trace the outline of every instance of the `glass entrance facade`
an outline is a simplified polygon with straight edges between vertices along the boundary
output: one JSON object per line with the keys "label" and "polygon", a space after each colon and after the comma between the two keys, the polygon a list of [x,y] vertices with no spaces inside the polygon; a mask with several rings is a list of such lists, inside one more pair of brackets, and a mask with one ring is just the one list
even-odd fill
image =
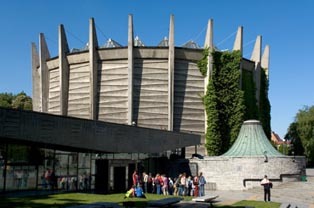
{"label": "glass entrance facade", "polygon": [[52,190],[75,191],[86,191],[93,188],[93,184],[92,179],[95,174],[95,170],[94,165],[92,165],[92,153],[84,153],[72,152],[49,149],[33,147],[24,145],[10,144],[0,144],[0,192],[16,191],[23,190]]}

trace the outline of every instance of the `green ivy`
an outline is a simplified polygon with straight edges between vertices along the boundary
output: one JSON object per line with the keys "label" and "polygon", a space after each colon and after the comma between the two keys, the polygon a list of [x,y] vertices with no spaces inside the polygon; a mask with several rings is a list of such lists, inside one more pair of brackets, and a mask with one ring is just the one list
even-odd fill
{"label": "green ivy", "polygon": [[262,124],[263,128],[264,131],[269,140],[271,139],[271,117],[270,112],[271,114],[271,108],[270,103],[268,97],[268,93],[269,85],[268,78],[266,74],[266,69],[261,68],[261,73],[260,92],[259,111],[259,119]]}
{"label": "green ivy", "polygon": [[205,78],[207,74],[208,59],[209,53],[209,49],[208,47],[204,49],[202,53],[203,57],[202,55],[202,59],[200,59],[197,63],[197,65],[201,73]]}
{"label": "green ivy", "polygon": [[[250,71],[242,69],[242,89],[244,92],[244,100],[246,108],[245,114],[244,116],[244,120],[257,119],[258,119],[258,110],[256,98],[256,89],[254,79],[253,80],[254,75],[253,71]],[[254,70],[254,69],[255,68],[251,69]]]}
{"label": "green ivy", "polygon": [[240,78],[240,69],[241,53],[237,50],[232,52],[212,52],[213,62],[213,69],[208,84],[206,93],[203,99],[207,115],[206,146],[208,155],[218,155],[222,154],[228,150],[236,139],[244,119],[245,108],[243,91],[239,88]]}

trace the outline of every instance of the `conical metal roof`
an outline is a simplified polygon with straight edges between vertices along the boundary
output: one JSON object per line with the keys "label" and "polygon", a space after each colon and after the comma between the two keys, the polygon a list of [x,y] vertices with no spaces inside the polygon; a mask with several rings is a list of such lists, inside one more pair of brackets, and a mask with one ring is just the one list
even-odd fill
{"label": "conical metal roof", "polygon": [[235,157],[246,156],[283,156],[282,154],[275,149],[267,138],[264,132],[260,122],[256,120],[248,120],[243,123],[239,134],[237,139],[231,148],[224,154],[221,156],[231,156]]}

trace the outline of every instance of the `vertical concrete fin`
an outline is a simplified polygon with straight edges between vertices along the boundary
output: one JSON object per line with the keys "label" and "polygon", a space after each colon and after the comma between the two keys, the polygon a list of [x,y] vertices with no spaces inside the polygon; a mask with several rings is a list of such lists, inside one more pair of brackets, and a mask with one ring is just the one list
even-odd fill
{"label": "vertical concrete fin", "polygon": [[[212,52],[215,50],[213,41],[213,37],[214,23],[213,19],[209,19],[207,29],[204,46],[204,48],[209,48],[209,52],[208,59],[206,76],[204,78],[204,95],[206,95],[207,88],[209,80],[210,79],[213,68],[213,63]],[[204,126],[204,132],[206,132],[207,128],[207,115],[205,107],[204,110],[204,121],[205,119]],[[203,138],[201,142],[201,143],[205,144],[205,139]],[[204,154],[207,155],[207,153],[205,150]]]}
{"label": "vertical concrete fin", "polygon": [[61,24],[59,27],[59,73],[60,101],[60,115],[64,115],[65,116],[67,115],[68,105],[68,99],[69,79],[69,67],[67,59],[67,54],[69,53],[69,49],[65,32],[63,25]]}
{"label": "vertical concrete fin", "polygon": [[127,121],[128,125],[132,125],[133,119],[133,73],[134,63],[133,53],[134,41],[133,22],[133,18],[132,14],[129,14],[128,19],[128,116]]}
{"label": "vertical concrete fin", "polygon": [[50,55],[45,38],[43,33],[40,33],[39,44],[39,58],[40,66],[41,92],[41,111],[44,112],[48,112],[48,106],[49,88],[49,73],[47,63],[47,61],[50,57]]}
{"label": "vertical concrete fin", "polygon": [[262,67],[265,71],[267,77],[269,80],[269,67],[270,53],[270,49],[269,45],[266,45],[262,56],[261,65]]}
{"label": "vertical concrete fin", "polygon": [[95,23],[93,18],[91,18],[89,22],[89,55],[90,75],[90,119],[95,120],[97,120],[97,84],[97,80],[98,58],[99,58],[97,50],[98,46],[97,36],[95,27]]}
{"label": "vertical concrete fin", "polygon": [[39,56],[36,45],[35,43],[31,43],[32,64],[32,102],[33,110],[36,111],[40,111],[40,74],[39,70],[40,70]]}
{"label": "vertical concrete fin", "polygon": [[235,50],[239,50],[241,53],[241,57],[243,53],[243,27],[241,26],[239,26],[237,32],[236,37],[233,48],[234,52]]}
{"label": "vertical concrete fin", "polygon": [[214,49],[213,38],[213,19],[209,19],[208,21],[207,30],[205,38],[204,48],[210,47],[208,48]]}
{"label": "vertical concrete fin", "polygon": [[168,130],[171,131],[173,130],[173,123],[174,95],[174,70],[175,54],[174,49],[175,51],[174,44],[174,15],[171,15],[170,18],[169,33],[169,37],[168,64]]}
{"label": "vertical concrete fin", "polygon": [[253,49],[253,51],[251,56],[251,60],[255,62],[260,62],[261,60],[261,50],[262,40],[262,36],[259,35],[259,37],[258,35]]}
{"label": "vertical concrete fin", "polygon": [[257,37],[252,54],[251,59],[251,60],[255,62],[255,74],[254,78],[255,78],[256,95],[257,104],[259,107],[260,95],[260,89],[261,71],[261,52],[262,38],[261,36],[257,36]]}

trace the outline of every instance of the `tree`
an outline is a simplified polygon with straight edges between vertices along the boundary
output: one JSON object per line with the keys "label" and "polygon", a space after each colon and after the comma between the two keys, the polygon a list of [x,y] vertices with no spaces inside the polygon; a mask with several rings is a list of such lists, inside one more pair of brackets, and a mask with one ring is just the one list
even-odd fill
{"label": "tree", "polygon": [[297,132],[303,145],[304,149],[304,154],[307,156],[309,163],[314,163],[314,106],[309,107],[305,106],[303,109],[299,110],[299,111],[296,116],[295,121],[297,123],[296,128],[297,128]]}
{"label": "tree", "polygon": [[27,96],[27,94],[23,91],[15,95],[11,93],[0,93],[0,107],[12,108],[17,109],[28,110],[32,110],[32,101],[31,97]]}
{"label": "tree", "polygon": [[[292,146],[292,147],[289,152],[289,155],[304,155],[304,148],[302,142],[298,133],[298,125],[296,122],[292,122],[294,123],[291,123],[286,134],[284,138],[286,141],[290,141]],[[292,152],[293,150],[293,154]]]}
{"label": "tree", "polygon": [[32,99],[23,92],[22,92],[18,94],[14,97],[14,98],[12,102],[12,108],[16,109],[31,110],[32,110]]}
{"label": "tree", "polygon": [[[22,91],[16,95],[15,95],[11,93],[0,93],[0,107],[12,108],[17,109],[28,110],[32,110],[32,101],[31,97],[27,96],[25,92]],[[28,155],[33,154],[35,153],[34,149],[36,149],[37,148],[30,149],[32,148],[22,145],[10,144],[8,147],[8,151],[7,153],[8,157],[11,161],[12,162],[24,162],[28,160],[30,160],[29,159]],[[37,151],[39,151],[38,148]]]}
{"label": "tree", "polygon": [[0,93],[0,107],[2,107],[11,108],[12,104],[13,97],[14,97],[12,93]]}

